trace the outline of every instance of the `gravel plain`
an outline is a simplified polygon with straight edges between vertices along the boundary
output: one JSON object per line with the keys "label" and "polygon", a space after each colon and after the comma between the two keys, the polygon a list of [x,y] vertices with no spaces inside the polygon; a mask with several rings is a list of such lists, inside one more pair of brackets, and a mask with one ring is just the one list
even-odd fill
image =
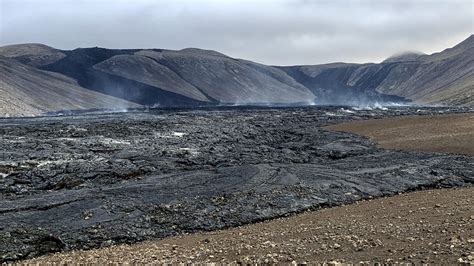
{"label": "gravel plain", "polygon": [[439,116],[416,116],[400,117],[381,120],[371,120],[343,123],[327,127],[331,130],[350,132],[369,137],[377,142],[378,146],[388,149],[413,150],[432,152],[441,152],[474,156],[474,113],[468,114],[454,114]]}

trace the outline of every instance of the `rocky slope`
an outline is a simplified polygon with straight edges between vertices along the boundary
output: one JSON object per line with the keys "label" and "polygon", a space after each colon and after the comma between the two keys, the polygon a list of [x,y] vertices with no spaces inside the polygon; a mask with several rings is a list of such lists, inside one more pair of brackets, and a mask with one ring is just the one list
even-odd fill
{"label": "rocky slope", "polygon": [[[362,102],[367,101],[367,96],[377,92],[382,94],[381,100],[391,100],[385,95],[391,95],[406,98],[417,102],[433,104],[458,105],[474,106],[474,35],[452,48],[430,55],[418,55],[411,53],[392,57],[379,64],[347,64],[341,63],[310,66],[279,67],[296,80],[312,90],[318,97],[320,103],[329,103]],[[394,96],[392,100],[398,100]]]}
{"label": "rocky slope", "polygon": [[70,78],[58,73],[43,71],[36,68],[25,65],[13,60],[0,56],[0,117],[11,116],[28,116],[39,115],[45,112],[63,110],[90,109],[97,109],[139,107],[139,105],[132,103],[110,96],[88,90],[77,85],[75,81]]}
{"label": "rocky slope", "polygon": [[[181,51],[155,50],[144,50],[125,55],[123,54],[114,56],[93,66],[93,69],[139,82],[200,101],[226,103],[264,103],[268,102],[277,103],[312,102],[314,95],[309,90],[289,77],[283,72],[267,66],[260,68],[251,67],[253,63],[240,61],[215,52],[196,49],[186,49]],[[266,68],[274,71],[265,71]]]}

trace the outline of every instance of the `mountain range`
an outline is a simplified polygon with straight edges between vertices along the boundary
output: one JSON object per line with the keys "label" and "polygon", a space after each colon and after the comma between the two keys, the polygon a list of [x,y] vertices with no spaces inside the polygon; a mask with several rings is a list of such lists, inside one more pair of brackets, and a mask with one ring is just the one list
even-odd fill
{"label": "mountain range", "polygon": [[49,111],[105,108],[116,109],[146,106],[192,106],[247,104],[281,104],[285,105],[302,104],[334,104],[353,105],[395,102],[414,102],[424,104],[434,104],[474,106],[474,34],[452,48],[429,55],[414,52],[395,55],[380,63],[356,64],[342,63],[296,66],[270,66],[230,57],[215,51],[189,48],[176,51],[161,49],[127,49],[81,48],[70,50],[61,50],[40,44],[20,44],[0,47],[0,116],[29,115],[38,115]]}

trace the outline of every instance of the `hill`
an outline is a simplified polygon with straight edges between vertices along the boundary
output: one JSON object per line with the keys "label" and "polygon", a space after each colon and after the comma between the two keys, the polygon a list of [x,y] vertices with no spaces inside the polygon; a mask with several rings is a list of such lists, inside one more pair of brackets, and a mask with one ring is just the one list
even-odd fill
{"label": "hill", "polygon": [[0,55],[6,57],[14,59],[22,63],[30,65],[30,66],[39,67],[52,63],[66,56],[63,52],[54,48],[41,44],[36,44],[25,44],[11,45],[0,47]]}
{"label": "hill", "polygon": [[374,93],[380,93],[384,96],[380,100],[390,100],[389,96],[402,97],[417,102],[427,104],[436,104],[474,106],[474,34],[458,45],[440,52],[430,55],[403,54],[391,57],[379,64],[346,64],[342,63],[310,66],[300,66],[278,67],[318,95],[319,103],[339,103],[365,101],[365,96]]}
{"label": "hill", "polygon": [[4,57],[0,57],[0,96],[0,117],[9,116],[30,116],[39,115],[46,112],[64,110],[107,108],[117,109],[118,108],[139,107],[139,105],[122,100],[114,97],[91,91],[81,87],[72,79],[58,73],[49,72],[25,65],[13,60]]}
{"label": "hill", "polygon": [[139,104],[173,106],[191,106],[226,103],[232,104],[313,102],[315,96],[306,88],[288,76],[283,71],[266,66],[257,67],[255,63],[234,59],[213,51],[194,49],[187,49],[176,51],[156,49],[148,50],[115,50],[100,48],[84,48],[67,52],[66,57],[41,68],[47,70],[61,73],[75,79],[83,87],[119,97]]}

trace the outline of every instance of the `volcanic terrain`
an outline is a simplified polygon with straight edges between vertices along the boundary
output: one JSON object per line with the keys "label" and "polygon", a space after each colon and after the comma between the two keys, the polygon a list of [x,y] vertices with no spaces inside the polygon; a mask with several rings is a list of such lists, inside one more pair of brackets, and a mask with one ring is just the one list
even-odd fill
{"label": "volcanic terrain", "polygon": [[[183,234],[196,233],[194,240],[204,236],[204,244],[219,243],[220,250],[204,248],[205,257],[175,245],[154,257],[146,258],[146,262],[167,260],[174,255],[171,261],[243,261],[270,262],[297,258],[312,260],[346,259],[350,256],[361,258],[420,262],[435,259],[446,262],[470,260],[469,248],[472,238],[470,188],[474,181],[473,142],[474,35],[457,45],[432,55],[412,53],[393,56],[380,63],[356,64],[337,63],[311,66],[269,66],[228,56],[215,51],[192,48],[179,50],[83,48],[60,50],[40,44],[23,44],[0,47],[0,118],[0,127],[0,262],[18,261],[61,251],[86,250],[177,236],[157,243],[179,245]],[[364,202],[349,210],[343,207],[292,218],[262,225],[279,229],[262,231],[259,224],[239,232],[257,232],[249,238],[240,238],[241,244],[255,241],[256,253],[248,252],[254,247],[240,246],[236,253],[234,242],[207,239],[202,232],[219,230],[288,216],[307,211],[431,188],[453,189],[433,194],[426,192],[394,198],[396,209],[385,208],[385,199]],[[292,237],[282,254],[272,249],[284,244],[285,233]],[[305,230],[327,233],[312,240],[304,235]],[[330,224],[321,221],[305,226],[312,219],[337,220],[341,215],[347,218]],[[441,229],[452,234],[448,251],[445,235],[432,233]],[[130,262],[142,260],[141,255],[129,254]],[[430,196],[442,202],[432,210]],[[394,214],[405,219],[397,224],[391,220]],[[284,231],[292,223],[300,224],[293,231]],[[316,249],[308,248],[314,241],[322,246]],[[264,259],[260,253],[273,252]],[[357,218],[356,211],[368,214]],[[417,222],[432,219],[434,223]],[[336,257],[339,251],[349,252]]]}
{"label": "volcanic terrain", "polygon": [[321,127],[340,122],[409,115],[432,115],[473,111],[467,108],[429,108],[395,107],[387,109],[363,110],[345,107],[261,108],[236,107],[228,108],[189,110],[154,110],[123,113],[91,113],[72,116],[7,119],[0,120],[1,141],[0,177],[0,252],[2,261],[20,260],[58,251],[94,248],[123,243],[129,243],[187,233],[227,228],[292,214],[308,210],[350,203],[363,199],[394,195],[403,192],[431,188],[443,188],[469,186],[474,182],[474,162],[470,156],[436,153],[387,150],[376,146],[370,139],[349,133],[330,131]]}
{"label": "volcanic terrain", "polygon": [[358,202],[348,205],[307,212],[299,215],[277,219],[231,229],[192,234],[184,234],[160,240],[128,245],[121,245],[85,251],[75,251],[52,254],[25,262],[31,264],[85,264],[128,263],[132,264],[193,263],[281,263],[326,263],[330,265],[359,264],[364,265],[378,263],[437,264],[450,265],[463,264],[468,265],[474,263],[474,229],[472,225],[474,221],[473,208],[474,188],[428,190],[407,193],[390,197]]}
{"label": "volcanic terrain", "polygon": [[[28,263],[169,263],[223,262],[230,263],[333,262],[357,263],[362,261],[392,263],[396,262],[417,263],[438,263],[449,264],[474,262],[474,253],[472,249],[474,242],[474,209],[472,205],[474,196],[474,188],[428,190],[408,193],[385,198],[358,202],[349,205],[308,212],[292,217],[278,219],[236,228],[204,233],[184,234],[161,240],[129,245],[121,245],[87,251],[76,251],[53,254],[29,261]],[[443,151],[449,153],[470,152],[468,142],[463,143],[467,149],[461,149],[457,143],[460,136],[466,140],[474,141],[473,128],[474,123],[466,123],[474,116],[467,114],[424,116],[412,116],[351,122],[328,127],[329,129],[360,131],[364,129],[364,134],[370,134],[380,145],[385,147],[387,137],[398,139],[406,134],[407,142],[397,141],[395,147],[388,142],[391,148],[411,150],[421,148],[425,151],[438,152],[440,147],[438,143],[441,137]],[[411,143],[410,131],[414,135],[425,138],[418,146]]]}

